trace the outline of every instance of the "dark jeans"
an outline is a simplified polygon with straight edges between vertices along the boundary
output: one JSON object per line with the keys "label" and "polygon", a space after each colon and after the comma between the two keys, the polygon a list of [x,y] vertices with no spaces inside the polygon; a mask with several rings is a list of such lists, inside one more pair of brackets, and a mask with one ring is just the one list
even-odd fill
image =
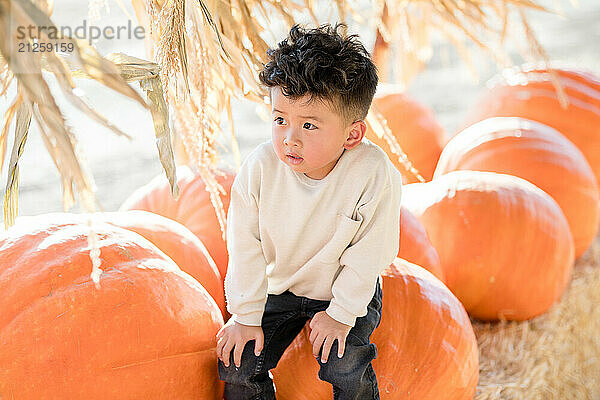
{"label": "dark jeans", "polygon": [[[262,322],[264,337],[264,344],[262,352],[257,358],[254,353],[255,340],[248,342],[243,350],[240,369],[236,369],[231,351],[229,367],[218,361],[219,376],[225,383],[225,399],[230,400],[270,400],[275,398],[273,383],[268,371],[275,368],[284,352],[309,320],[318,312],[326,310],[330,302],[297,296],[287,291],[279,295],[268,295]],[[320,367],[319,378],[332,384],[334,400],[380,400],[376,378],[371,362],[377,355],[376,345],[370,342],[370,336],[381,320],[382,291],[378,280],[375,293],[367,308],[367,314],[357,319],[346,340],[345,352],[341,359],[337,357],[337,340],[332,346],[327,363],[322,364],[319,357],[317,361]]]}

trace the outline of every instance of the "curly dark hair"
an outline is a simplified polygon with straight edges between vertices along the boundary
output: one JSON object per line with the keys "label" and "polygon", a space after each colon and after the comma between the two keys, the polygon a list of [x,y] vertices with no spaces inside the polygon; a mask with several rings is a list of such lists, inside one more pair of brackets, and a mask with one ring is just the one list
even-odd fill
{"label": "curly dark hair", "polygon": [[343,23],[337,23],[334,27],[326,24],[314,29],[305,29],[296,24],[291,29],[288,37],[279,43],[277,48],[266,51],[270,59],[259,74],[260,81],[269,88],[280,87],[285,96],[295,100],[307,94],[311,103],[315,98],[330,104],[346,123],[350,123],[366,117],[378,84],[377,70],[367,51],[356,35],[344,36],[337,31],[347,26]]}

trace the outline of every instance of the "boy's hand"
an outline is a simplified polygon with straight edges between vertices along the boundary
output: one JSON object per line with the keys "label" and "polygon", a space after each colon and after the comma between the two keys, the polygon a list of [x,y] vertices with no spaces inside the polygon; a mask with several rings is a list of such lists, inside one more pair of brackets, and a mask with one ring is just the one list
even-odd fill
{"label": "boy's hand", "polygon": [[337,338],[338,342],[338,358],[341,358],[344,354],[346,338],[352,327],[337,321],[328,315],[325,311],[316,312],[309,325],[311,329],[309,339],[313,346],[313,355],[317,358],[322,345],[321,362],[326,364],[333,343]]}
{"label": "boy's hand", "polygon": [[238,323],[230,319],[219,331],[216,336],[217,340],[217,356],[228,368],[230,357],[230,350],[234,350],[233,354],[235,366],[239,368],[241,364],[241,358],[243,350],[247,342],[251,340],[255,340],[255,355],[259,356],[263,348],[264,338],[262,327],[258,326],[249,326]]}

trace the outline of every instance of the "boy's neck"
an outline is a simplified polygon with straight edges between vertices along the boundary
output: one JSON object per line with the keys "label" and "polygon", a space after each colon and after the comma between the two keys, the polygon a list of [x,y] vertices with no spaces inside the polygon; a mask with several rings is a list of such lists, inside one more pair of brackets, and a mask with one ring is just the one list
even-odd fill
{"label": "boy's neck", "polygon": [[331,168],[323,177],[319,178],[315,178],[310,176],[305,173],[303,173],[306,177],[312,180],[318,181],[324,179],[332,172],[344,153],[345,153],[346,149],[344,148],[338,157],[335,161]]}

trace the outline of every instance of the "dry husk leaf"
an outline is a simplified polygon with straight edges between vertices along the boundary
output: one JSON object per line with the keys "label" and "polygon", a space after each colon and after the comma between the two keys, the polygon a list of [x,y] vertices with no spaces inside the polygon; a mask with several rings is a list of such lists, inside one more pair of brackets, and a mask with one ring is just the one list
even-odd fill
{"label": "dry husk leaf", "polygon": [[[20,39],[17,35],[17,30],[0,29],[0,94],[4,94],[13,80],[17,81],[17,94],[4,117],[0,139],[0,166],[4,160],[9,127],[16,114],[18,118],[15,134],[15,148],[12,153],[3,208],[5,227],[10,227],[18,212],[18,160],[23,150],[28,130],[31,115],[39,125],[47,149],[60,173],[63,186],[63,208],[66,212],[75,202],[75,192],[79,193],[83,208],[92,213],[96,208],[95,188],[92,177],[82,162],[82,156],[75,137],[65,120],[42,74],[43,70],[53,73],[61,89],[71,103],[95,120],[120,135],[130,138],[91,107],[74,84],[73,77],[83,76],[93,79],[151,109],[155,121],[160,156],[175,194],[176,184],[174,172],[174,158],[171,150],[167,111],[162,94],[148,104],[126,81],[159,78],[156,64],[137,59],[133,60],[115,57],[115,62],[121,62],[120,66],[101,56],[85,41],[65,37],[57,38],[49,34],[52,28],[58,30],[49,17],[53,7],[53,2],[44,0],[0,0],[0,27],[31,26],[47,27],[39,32],[41,41],[70,45],[73,49],[71,57],[62,57],[54,52],[19,51],[18,42],[31,42],[32,38]],[[29,119],[23,117],[23,110],[28,110]],[[74,75],[71,70],[79,71]],[[156,106],[162,102],[163,107]]]}

